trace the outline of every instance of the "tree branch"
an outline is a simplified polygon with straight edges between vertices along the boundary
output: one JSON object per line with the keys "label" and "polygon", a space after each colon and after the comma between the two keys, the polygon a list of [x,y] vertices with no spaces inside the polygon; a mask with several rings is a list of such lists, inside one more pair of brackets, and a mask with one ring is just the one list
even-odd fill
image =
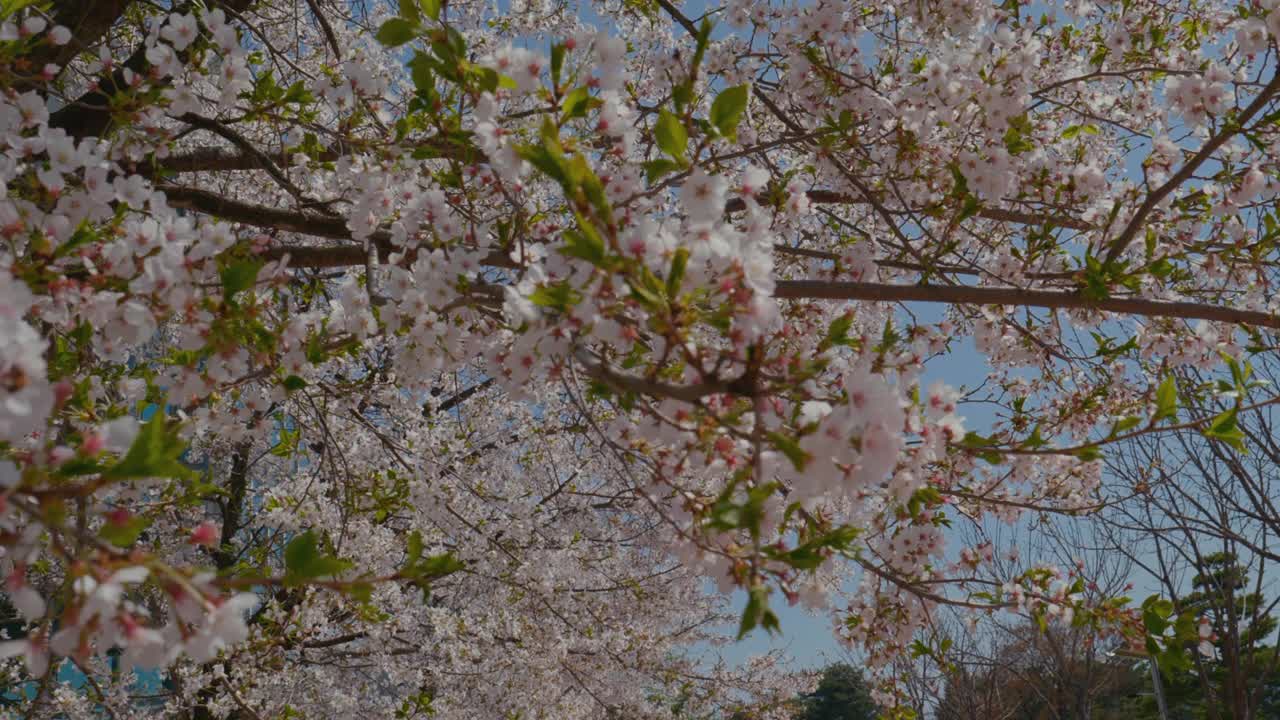
{"label": "tree branch", "polygon": [[[92,3],[79,0],[57,0],[51,12],[52,22],[72,30],[72,41],[60,46],[49,43],[40,43],[31,48],[30,53],[25,59],[32,70],[38,71],[48,64],[54,64],[61,72],[76,55],[97,43],[123,15],[131,0],[96,0]],[[41,83],[19,81],[15,86],[19,89],[29,89]]]}
{"label": "tree branch", "polygon": [[1149,195],[1112,244],[1106,258],[1107,263],[1114,262],[1133,240],[1153,210],[1174,190],[1193,176],[1194,172],[1224,144],[1241,131],[1246,123],[1263,108],[1280,89],[1280,72],[1271,80],[1251,103],[1210,140],[1167,181]]}
{"label": "tree branch", "polygon": [[1040,307],[1052,309],[1081,309],[1141,316],[1193,319],[1275,328],[1280,328],[1280,316],[1262,312],[1188,302],[1172,302],[1130,298],[1091,299],[1075,292],[960,286],[897,285],[889,284],[808,280],[782,280],[777,282],[775,297],[793,299],[833,299],[896,302],[921,302],[963,305],[994,305]]}
{"label": "tree branch", "polygon": [[[435,408],[434,412],[439,413],[447,412],[461,404],[477,393],[489,387],[495,382],[495,378],[491,377],[473,385],[444,400],[439,406]],[[424,404],[422,409],[423,417],[430,417],[433,413],[429,404]]]}
{"label": "tree branch", "polygon": [[[155,166],[161,170],[176,173],[195,173],[213,171],[255,170],[260,168],[260,157],[268,158],[281,167],[292,165],[292,158],[284,153],[270,153],[255,150],[252,154],[214,147],[202,147],[155,161]],[[423,150],[432,152],[442,159],[453,159],[462,162],[480,162],[488,160],[477,149],[461,148],[455,144],[439,141],[433,137],[406,145],[399,146],[411,151]],[[319,151],[314,159],[320,162],[329,162],[353,153],[357,148],[349,146],[345,148],[328,147]]]}
{"label": "tree branch", "polygon": [[589,376],[621,391],[650,396],[670,398],[690,403],[695,403],[702,398],[711,395],[730,393],[742,395],[751,395],[750,388],[741,387],[742,383],[736,380],[728,382],[718,381],[705,382],[688,385],[674,385],[616,371],[609,367],[584,348],[578,348],[574,353],[574,358]]}
{"label": "tree branch", "polygon": [[[73,138],[100,137],[110,126],[113,116],[111,98],[116,89],[127,87],[124,73],[126,69],[145,77],[149,62],[146,58],[146,43],[138,46],[125,62],[119,64],[113,72],[100,76],[92,88],[50,115],[49,128],[62,128]],[[254,0],[214,0],[209,6],[225,8],[232,14],[238,14],[250,6]],[[191,12],[192,4],[186,4],[179,8],[175,12]],[[177,54],[184,63],[189,52],[189,48]],[[168,86],[167,82],[152,85]],[[95,1],[84,5],[98,5]]]}
{"label": "tree branch", "polygon": [[[252,226],[338,240],[354,240],[353,236],[343,217],[304,211],[288,210],[246,203],[203,190],[171,185],[158,185],[157,189],[164,193],[170,206],[197,211],[226,220]],[[290,255],[290,267],[327,268],[366,265],[368,257],[362,245],[327,247],[276,245],[267,249],[261,257],[274,261]],[[377,249],[380,259],[385,261],[395,249],[386,230],[376,230],[369,238],[370,244]],[[507,253],[499,249],[490,252],[480,260],[482,264],[493,267],[517,267]],[[410,248],[405,254],[410,263],[416,255],[416,250]]]}
{"label": "tree branch", "polygon": [[178,119],[194,127],[202,129],[221,137],[234,145],[253,162],[254,166],[265,171],[285,190],[299,202],[308,202],[309,200],[274,160],[239,133],[219,121],[194,114],[189,113]]}
{"label": "tree branch", "polygon": [[[165,184],[155,188],[164,193],[171,206],[198,211],[221,218],[254,226],[335,239],[352,239],[352,235],[343,217],[303,211],[295,211],[251,204],[225,197],[208,191]],[[390,247],[390,234],[384,231],[375,231],[370,239],[377,245]],[[363,257],[360,248],[355,248],[359,257],[353,264],[363,264]]]}
{"label": "tree branch", "polygon": [[698,34],[698,30],[694,23],[668,0],[656,0],[657,4],[665,11],[692,36],[696,37]]}

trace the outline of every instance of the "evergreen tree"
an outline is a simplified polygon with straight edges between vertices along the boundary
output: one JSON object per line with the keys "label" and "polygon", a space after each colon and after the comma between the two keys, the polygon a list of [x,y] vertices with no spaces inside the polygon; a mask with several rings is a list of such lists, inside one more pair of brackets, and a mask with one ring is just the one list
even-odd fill
{"label": "evergreen tree", "polygon": [[1248,570],[1234,553],[1221,552],[1203,557],[1197,574],[1192,581],[1193,591],[1182,599],[1181,606],[1209,620],[1215,636],[1216,657],[1200,659],[1202,671],[1199,675],[1184,676],[1169,683],[1170,720],[1181,717],[1232,720],[1250,720],[1261,717],[1280,717],[1280,707],[1275,706],[1280,684],[1275,648],[1265,643],[1277,627],[1276,617],[1265,613],[1267,598],[1252,588]]}
{"label": "evergreen tree", "polygon": [[839,663],[826,668],[816,690],[801,699],[799,712],[794,720],[875,720],[878,716],[878,710],[871,698],[869,689],[859,671],[847,663]]}
{"label": "evergreen tree", "polygon": [[[1277,626],[1277,618],[1264,612],[1268,600],[1260,593],[1252,590],[1248,570],[1233,553],[1222,552],[1204,556],[1199,563],[1199,571],[1192,581],[1193,591],[1179,600],[1180,607],[1208,619],[1214,633],[1216,655],[1212,658],[1199,658],[1196,672],[1162,675],[1168,711],[1168,720],[1260,720],[1280,717],[1280,660],[1273,642],[1266,644]],[[1119,692],[1105,699],[1103,705],[1116,713],[1106,716],[1134,720],[1161,720],[1148,675],[1146,681],[1124,683],[1122,697]],[[1143,664],[1133,668],[1133,677],[1146,676],[1147,667]]]}

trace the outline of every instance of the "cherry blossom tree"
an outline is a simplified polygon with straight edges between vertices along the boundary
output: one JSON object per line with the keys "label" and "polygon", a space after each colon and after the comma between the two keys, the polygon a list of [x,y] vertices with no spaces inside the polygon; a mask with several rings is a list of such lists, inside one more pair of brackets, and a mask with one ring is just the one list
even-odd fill
{"label": "cherry blossom tree", "polygon": [[[168,3],[5,0],[0,7],[0,530],[5,594],[22,623],[0,647],[18,717],[336,717],[665,717],[782,713],[802,682],[767,658],[738,668],[699,658],[737,590],[747,596],[739,633],[779,630],[778,603],[828,609],[877,679],[877,701],[895,706],[895,667],[907,652],[947,655],[927,629],[943,605],[983,620],[1011,612],[1173,652],[1189,619],[1153,627],[1126,599],[1085,592],[1090,568],[993,563],[1018,549],[968,544],[949,528],[1095,509],[1109,445],[1178,428],[1243,451],[1236,407],[1214,416],[1179,414],[1177,368],[1238,378],[1250,356],[1274,351],[1278,92],[1275,1],[735,0],[683,8],[672,1],[220,0]],[[946,380],[958,363],[983,363],[987,381],[967,391]],[[969,406],[995,419],[966,423]]]}

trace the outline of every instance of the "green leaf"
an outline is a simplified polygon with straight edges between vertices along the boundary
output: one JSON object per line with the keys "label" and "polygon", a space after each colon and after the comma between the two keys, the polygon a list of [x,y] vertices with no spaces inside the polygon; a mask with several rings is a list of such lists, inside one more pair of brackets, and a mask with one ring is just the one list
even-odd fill
{"label": "green leaf", "polygon": [[500,77],[498,73],[491,68],[483,67],[473,67],[474,74],[478,76],[478,81],[481,87],[484,91],[492,93],[496,91],[500,83]]}
{"label": "green leaf", "polygon": [[1117,421],[1111,430],[1109,437],[1115,438],[1122,433],[1141,424],[1141,418],[1134,416],[1126,416]]}
{"label": "green leaf", "polygon": [[416,38],[418,28],[417,24],[399,17],[386,20],[376,33],[376,39],[383,45],[389,47],[397,47],[405,44]]}
{"label": "green leaf", "polygon": [[683,163],[664,158],[659,158],[643,163],[645,169],[647,182],[652,184],[663,176],[671,172],[683,168]]}
{"label": "green leaf", "polygon": [[834,346],[841,346],[850,344],[849,332],[852,327],[854,318],[852,313],[845,313],[831,322],[824,340],[820,343],[820,347],[825,349]]}
{"label": "green leaf", "polygon": [[681,111],[690,103],[693,93],[690,83],[686,82],[674,86],[672,89],[672,97],[676,108]]}
{"label": "green leaf", "polygon": [[1098,460],[1103,457],[1102,453],[1098,446],[1094,445],[1090,445],[1081,448],[1075,451],[1074,455],[1082,461],[1089,461]]}
{"label": "green leaf", "polygon": [[373,587],[372,583],[360,582],[349,586],[346,591],[349,596],[358,602],[366,603],[372,601]]}
{"label": "green leaf", "polygon": [[689,255],[688,249],[682,247],[677,250],[672,259],[672,263],[666,281],[667,295],[674,299],[678,297],[687,266]]}
{"label": "green leaf", "polygon": [[518,154],[541,172],[557,182],[568,192],[572,190],[571,179],[563,164],[563,157],[553,152],[545,146],[524,146],[517,148]]}
{"label": "green leaf", "polygon": [[283,98],[283,102],[287,104],[308,104],[314,102],[315,98],[302,81],[298,81],[289,86]]}
{"label": "green leaf", "polygon": [[[579,185],[601,220],[607,225],[613,223],[613,212],[604,185],[581,153],[576,152],[568,166],[575,182]],[[593,233],[597,232],[596,227],[575,210],[575,216],[585,232]]]}
{"label": "green leaf", "polygon": [[943,502],[942,494],[934,487],[930,486],[925,486],[914,493],[908,501],[907,508],[909,515],[914,519],[918,519],[922,510],[935,507]]}
{"label": "green leaf", "polygon": [[753,539],[758,539],[760,535],[760,526],[764,516],[764,505],[767,500],[772,497],[778,488],[777,483],[769,483],[748,489],[748,499],[740,508],[740,519],[742,526],[748,529]]}
{"label": "green leaf", "polygon": [[1085,266],[1083,276],[1085,283],[1081,289],[1082,295],[1091,300],[1103,300],[1110,297],[1110,289],[1108,281],[1112,275],[1110,267],[1104,265],[1091,255],[1087,255],[1085,259]]}
{"label": "green leaf", "polygon": [[63,464],[57,468],[57,475],[61,477],[72,477],[102,473],[102,467],[97,461],[87,458],[75,458]]}
{"label": "green leaf", "polygon": [[692,73],[696,73],[704,57],[709,44],[710,38],[713,28],[713,24],[710,17],[704,17],[698,29],[695,39],[695,51],[692,63]]}
{"label": "green leaf", "polygon": [[665,109],[661,109],[655,127],[655,138],[660,149],[669,156],[683,162],[688,140],[686,129],[677,117]]}
{"label": "green leaf", "polygon": [[1101,131],[1095,124],[1086,124],[1084,125],[1071,125],[1065,128],[1061,134],[1062,138],[1068,140],[1074,139],[1082,133],[1089,135],[1098,135]]}
{"label": "green leaf", "polygon": [[1238,426],[1237,421],[1238,408],[1234,407],[1214,417],[1209,426],[1203,433],[1206,437],[1223,442],[1241,452],[1245,452],[1244,433]]}
{"label": "green leaf", "polygon": [[[446,553],[423,557],[424,544],[420,531],[414,530],[409,537],[406,550],[406,558],[400,569],[400,574],[404,577],[418,581],[423,581],[442,577],[462,570],[466,566],[463,562],[451,553]],[[428,589],[419,582],[424,592]]]}
{"label": "green leaf", "polygon": [[976,195],[970,194],[965,194],[964,201],[960,213],[958,217],[958,221],[963,221],[976,215],[981,209],[981,202]]}
{"label": "green leaf", "polygon": [[264,263],[261,259],[251,258],[228,265],[220,270],[220,278],[223,288],[225,298],[229,299],[238,293],[252,287]]}
{"label": "green leaf", "polygon": [[279,442],[270,450],[271,454],[278,457],[287,458],[292,457],[297,451],[298,445],[301,435],[301,430],[297,428],[291,430],[286,428],[280,431]]}
{"label": "green leaf", "polygon": [[407,570],[414,567],[421,557],[424,547],[422,536],[420,531],[414,530],[410,535],[407,542],[405,563],[402,566],[402,570]]}
{"label": "green leaf", "polygon": [[350,567],[351,563],[321,551],[317,534],[311,529],[292,539],[285,548],[285,563],[288,576],[295,581],[332,576]]}
{"label": "green leaf", "polygon": [[1170,624],[1169,619],[1172,615],[1174,609],[1172,604],[1169,600],[1155,596],[1151,596],[1142,604],[1142,616],[1144,625],[1150,635],[1159,637]]}
{"label": "green leaf", "polygon": [[520,156],[560,184],[566,195],[573,196],[577,186],[574,179],[559,138],[559,129],[551,118],[546,118],[540,130],[541,144],[517,148]]}
{"label": "green leaf", "polygon": [[418,577],[431,579],[445,576],[462,570],[466,565],[450,552],[426,557],[417,564]]}
{"label": "green leaf", "polygon": [[560,141],[560,128],[556,125],[552,118],[545,118],[539,130],[539,136],[542,141],[543,146],[553,155],[557,157],[563,157],[564,153],[563,147]]}
{"label": "green leaf", "polygon": [[551,57],[551,76],[554,87],[559,87],[566,47],[563,43],[558,43],[552,46]]}
{"label": "green leaf", "polygon": [[290,573],[301,574],[311,567],[320,556],[317,538],[313,530],[308,530],[292,539],[287,545],[285,551],[285,562],[286,568]]}
{"label": "green leaf", "polygon": [[736,137],[736,129],[746,109],[749,95],[749,88],[745,85],[740,85],[723,90],[713,101],[710,112],[710,121],[723,136],[730,138]]}
{"label": "green leaf", "polygon": [[582,294],[566,282],[560,282],[538,287],[530,294],[529,299],[533,304],[543,307],[548,307],[563,312],[569,307],[575,305],[582,300]]}
{"label": "green leaf", "polygon": [[806,571],[817,569],[825,560],[829,554],[826,550],[845,552],[860,533],[858,529],[847,525],[838,527],[827,533],[816,537],[787,552],[780,552],[772,557],[798,570]]}
{"label": "green leaf", "polygon": [[3,0],[0,4],[0,19],[7,19],[21,10],[27,7],[42,4],[40,0]]}
{"label": "green leaf", "polygon": [[1020,444],[1020,448],[1027,449],[1033,449],[1042,447],[1048,444],[1046,440],[1042,436],[1041,429],[1041,425],[1037,424],[1033,429],[1032,434]]}
{"label": "green leaf", "polygon": [[420,22],[421,14],[421,10],[417,0],[399,0],[399,13],[400,17],[411,23],[416,24]]}
{"label": "green leaf", "polygon": [[637,273],[638,277],[630,277],[626,280],[632,292],[632,296],[650,310],[657,310],[666,306],[665,284],[646,266],[641,265]]}
{"label": "green leaf", "polygon": [[147,423],[143,424],[125,457],[104,472],[103,477],[112,480],[153,477],[190,478],[195,474],[178,459],[186,451],[186,443],[178,436],[177,423],[169,423],[163,412],[158,410]]}
{"label": "green leaf", "polygon": [[54,254],[55,259],[69,255],[72,251],[89,243],[99,239],[99,235],[91,225],[87,221],[81,223],[69,239],[57,248]]}
{"label": "green leaf", "polygon": [[1161,382],[1156,391],[1156,409],[1152,420],[1154,424],[1166,419],[1176,418],[1177,412],[1177,393],[1176,382],[1173,376],[1169,375]]}
{"label": "green leaf", "polygon": [[723,500],[713,505],[706,523],[706,527],[723,532],[736,529],[742,525],[742,507],[727,500]]}
{"label": "green leaf", "polygon": [[801,448],[795,439],[777,432],[769,432],[767,436],[777,449],[789,459],[797,471],[802,471],[811,458],[809,454]]}
{"label": "green leaf", "polygon": [[433,32],[432,39],[432,49],[442,61],[455,64],[467,58],[467,46],[466,39],[457,29],[451,26],[445,26],[443,36]]}
{"label": "green leaf", "polygon": [[1025,113],[1010,119],[1009,126],[1003,138],[1006,148],[1010,154],[1015,156],[1034,149],[1034,145],[1026,137],[1031,134],[1032,128]]}
{"label": "green leaf", "polygon": [[287,391],[291,392],[305,388],[307,384],[306,380],[296,375],[290,375],[285,378],[282,384]]}
{"label": "green leaf", "polygon": [[603,104],[601,100],[590,95],[587,87],[581,86],[569,92],[561,102],[563,113],[561,120],[562,124],[574,118],[585,117],[590,110]]}
{"label": "green leaf", "polygon": [[424,13],[433,20],[439,20],[442,4],[441,0],[418,0],[419,3]]}
{"label": "green leaf", "polygon": [[435,91],[435,78],[432,69],[432,58],[424,52],[418,51],[407,64],[411,72],[411,76],[416,90],[425,97],[429,98]]}
{"label": "green leaf", "polygon": [[744,609],[739,628],[737,639],[741,640],[757,626],[762,626],[772,634],[781,628],[777,616],[769,609],[768,600],[769,590],[767,586],[761,585],[755,585],[749,591],[747,604]]}
{"label": "green leaf", "polygon": [[568,256],[583,259],[597,266],[603,265],[605,257],[605,249],[603,241],[599,235],[589,223],[583,223],[584,232],[569,229],[565,231],[563,235],[565,243],[561,249],[561,253]]}

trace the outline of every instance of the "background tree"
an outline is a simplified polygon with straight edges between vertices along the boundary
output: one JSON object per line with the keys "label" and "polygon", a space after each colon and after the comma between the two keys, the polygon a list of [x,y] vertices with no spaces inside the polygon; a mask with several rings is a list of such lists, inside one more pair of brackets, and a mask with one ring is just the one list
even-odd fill
{"label": "background tree", "polygon": [[1110,657],[1107,648],[1096,648],[1085,645],[1086,629],[1055,621],[1042,628],[1030,623],[1005,629],[980,652],[973,646],[956,654],[956,661],[945,677],[942,693],[935,706],[934,715],[940,720],[979,720],[983,718],[1006,718],[1013,720],[1099,720],[1124,717],[1132,694],[1141,689],[1146,678],[1131,668],[1132,663]]}
{"label": "background tree", "polygon": [[1251,719],[1271,714],[1280,659],[1276,653],[1276,590],[1273,578],[1280,519],[1275,503],[1280,467],[1280,451],[1273,436],[1274,410],[1269,406],[1239,410],[1259,388],[1269,387],[1275,380],[1275,359],[1268,356],[1241,367],[1231,380],[1217,380],[1189,370],[1179,375],[1180,401],[1194,416],[1214,418],[1226,432],[1240,436],[1249,452],[1185,431],[1134,439],[1108,460],[1112,500],[1098,518],[1105,539],[1115,552],[1129,556],[1137,569],[1135,584],[1155,583],[1178,609],[1203,619],[1215,657],[1197,657],[1190,674],[1180,669],[1167,679],[1172,712],[1187,717]]}
{"label": "background tree", "polygon": [[815,690],[801,697],[798,702],[799,708],[794,716],[795,720],[875,720],[879,715],[879,709],[871,698],[870,690],[861,673],[852,665],[845,663],[837,663],[824,668]]}

